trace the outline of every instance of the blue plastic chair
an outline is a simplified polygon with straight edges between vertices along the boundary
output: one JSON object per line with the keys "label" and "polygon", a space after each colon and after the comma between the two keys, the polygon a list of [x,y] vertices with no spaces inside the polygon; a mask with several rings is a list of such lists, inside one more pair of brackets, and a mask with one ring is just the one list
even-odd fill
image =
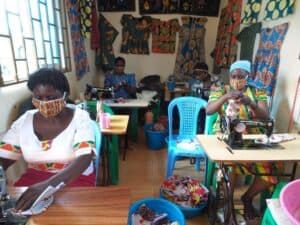
{"label": "blue plastic chair", "polygon": [[97,156],[95,160],[96,176],[96,184],[97,182],[97,181],[99,173],[99,165],[101,150],[101,145],[102,137],[101,130],[99,125],[96,121],[92,120],[91,120],[94,132],[95,138],[95,146],[97,154]]}
{"label": "blue plastic chair", "polygon": [[[203,149],[199,146],[192,150],[185,149],[181,147],[178,147],[177,142],[187,140],[194,140],[196,137],[198,116],[201,108],[205,108],[207,106],[207,102],[200,98],[192,97],[188,96],[174,98],[169,104],[168,109],[169,131],[168,152],[167,173],[167,177],[172,176],[172,175],[176,160],[182,157],[196,157],[196,164],[195,166],[197,171],[200,171],[200,159],[203,158],[207,160],[206,154],[204,153]],[[179,130],[178,134],[173,134],[173,111],[177,107],[179,114]]]}

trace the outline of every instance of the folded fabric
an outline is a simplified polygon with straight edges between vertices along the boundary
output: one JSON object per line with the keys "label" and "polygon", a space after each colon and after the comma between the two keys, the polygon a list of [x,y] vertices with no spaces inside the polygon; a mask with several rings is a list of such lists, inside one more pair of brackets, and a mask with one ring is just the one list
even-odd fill
{"label": "folded fabric", "polygon": [[182,148],[188,150],[193,150],[200,147],[200,146],[199,142],[195,139],[191,138],[192,139],[184,139],[176,140],[177,146],[178,148]]}

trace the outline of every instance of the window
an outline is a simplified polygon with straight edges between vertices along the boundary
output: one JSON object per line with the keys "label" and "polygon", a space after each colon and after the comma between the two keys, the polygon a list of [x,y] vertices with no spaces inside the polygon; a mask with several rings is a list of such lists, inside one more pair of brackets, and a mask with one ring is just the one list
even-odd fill
{"label": "window", "polygon": [[53,67],[65,71],[70,71],[71,67],[71,63],[66,16],[65,1],[55,0],[0,0],[0,86],[18,83],[27,80],[29,74],[42,67]]}

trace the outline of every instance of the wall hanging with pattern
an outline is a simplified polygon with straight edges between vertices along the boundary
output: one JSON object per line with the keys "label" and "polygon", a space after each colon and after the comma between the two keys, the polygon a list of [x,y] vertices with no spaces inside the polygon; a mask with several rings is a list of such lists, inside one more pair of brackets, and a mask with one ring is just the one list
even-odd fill
{"label": "wall hanging with pattern", "polygon": [[135,11],[135,0],[98,0],[98,11]]}
{"label": "wall hanging with pattern", "polygon": [[139,0],[139,4],[140,14],[148,14],[153,13],[157,14],[164,13],[179,13],[192,15],[207,16],[218,16],[220,1],[221,0]]}

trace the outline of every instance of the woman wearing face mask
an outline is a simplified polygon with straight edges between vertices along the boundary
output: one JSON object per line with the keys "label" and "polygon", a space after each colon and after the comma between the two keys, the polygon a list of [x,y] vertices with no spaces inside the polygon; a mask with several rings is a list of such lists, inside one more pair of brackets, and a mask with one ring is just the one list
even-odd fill
{"label": "woman wearing face mask", "polygon": [[89,116],[86,111],[66,105],[66,99],[70,91],[68,82],[63,73],[54,69],[48,69],[44,68],[37,71],[30,76],[27,85],[32,94],[32,102],[36,109],[28,111],[15,121],[3,137],[0,143],[0,152],[1,162],[5,170],[23,156],[28,165],[26,172],[14,183],[14,186],[30,186],[17,201],[15,208],[21,211],[28,209],[42,192],[50,185],[55,187],[62,182],[69,186],[95,186],[95,171],[92,163],[92,159],[96,153],[94,146],[94,135]]}
{"label": "woman wearing face mask", "polygon": [[[212,114],[219,111],[219,116],[214,126],[214,132],[220,132],[220,117],[225,114],[227,106],[233,101],[239,108],[238,115],[240,119],[268,119],[267,100],[266,92],[262,90],[254,89],[251,87],[247,86],[247,79],[251,71],[251,65],[249,61],[237,61],[230,66],[230,85],[226,85],[222,87],[212,87],[206,112],[208,114]],[[264,176],[255,176],[254,180],[247,191],[243,194],[242,199],[244,205],[245,219],[252,219],[260,215],[253,206],[252,203],[254,197],[259,193],[269,188],[277,183],[276,177]],[[282,166],[281,164],[276,164],[267,162],[265,163],[246,163],[240,166],[236,166],[236,173],[248,174],[263,173],[270,173],[272,169],[277,168],[276,169],[280,170]],[[249,130],[248,128],[247,133],[259,133],[258,129]],[[234,182],[234,176],[231,177],[231,182]]]}

